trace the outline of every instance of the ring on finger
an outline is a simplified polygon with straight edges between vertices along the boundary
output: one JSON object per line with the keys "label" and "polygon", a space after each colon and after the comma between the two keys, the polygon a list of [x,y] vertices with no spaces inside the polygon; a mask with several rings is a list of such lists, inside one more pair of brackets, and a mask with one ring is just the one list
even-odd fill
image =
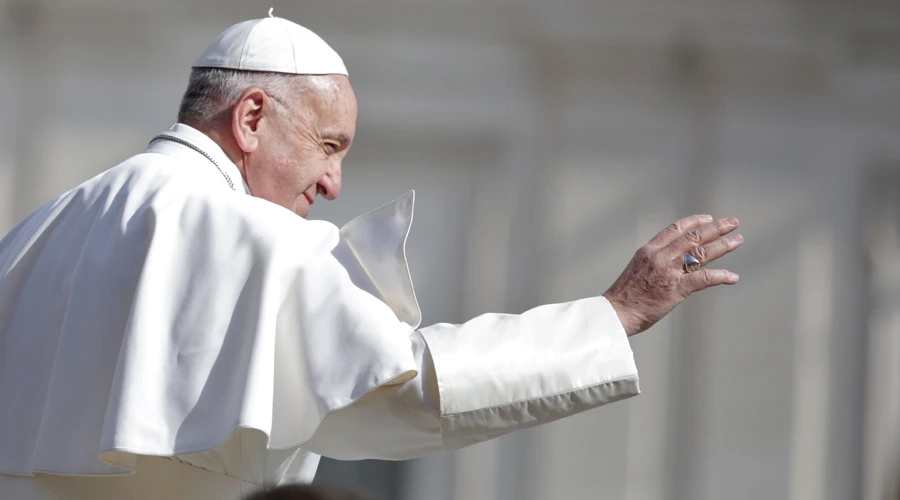
{"label": "ring on finger", "polygon": [[684,264],[683,262],[684,271],[688,273],[693,272],[700,269],[701,265],[698,259],[691,254],[687,252],[684,256]]}

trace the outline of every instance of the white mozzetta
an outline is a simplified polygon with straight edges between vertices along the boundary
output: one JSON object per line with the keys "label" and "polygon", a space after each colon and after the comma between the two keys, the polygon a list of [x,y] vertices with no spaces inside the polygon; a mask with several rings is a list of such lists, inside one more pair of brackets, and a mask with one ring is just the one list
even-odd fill
{"label": "white mozzetta", "polygon": [[[111,496],[141,498],[138,491],[162,469],[146,456],[175,459],[181,475],[214,473],[264,486],[313,479],[319,457],[401,459],[463,446],[638,394],[637,374],[628,340],[611,307],[602,297],[540,307],[519,315],[487,314],[460,325],[441,324],[419,329],[420,314],[404,254],[413,212],[413,193],[353,220],[341,230],[326,222],[305,220],[285,209],[249,195],[238,170],[218,146],[197,130],[178,124],[168,132],[207,152],[234,181],[235,192],[207,158],[182,144],[158,139],[143,153],[61,195],[24,220],[0,242],[0,491],[65,491],[73,498],[94,490],[97,478],[42,475],[99,476],[138,474],[109,483]],[[190,489],[191,498],[222,498],[219,491],[228,481],[205,493]]]}

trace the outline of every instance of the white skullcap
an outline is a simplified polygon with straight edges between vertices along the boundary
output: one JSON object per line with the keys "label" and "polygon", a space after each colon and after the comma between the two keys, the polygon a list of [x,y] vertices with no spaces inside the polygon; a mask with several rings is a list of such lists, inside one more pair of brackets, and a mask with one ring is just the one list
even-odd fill
{"label": "white skullcap", "polygon": [[308,29],[285,19],[274,17],[270,8],[269,17],[241,22],[228,28],[211,43],[192,66],[196,68],[222,68],[238,70],[316,75],[327,74],[349,75],[339,55],[320,37]]}

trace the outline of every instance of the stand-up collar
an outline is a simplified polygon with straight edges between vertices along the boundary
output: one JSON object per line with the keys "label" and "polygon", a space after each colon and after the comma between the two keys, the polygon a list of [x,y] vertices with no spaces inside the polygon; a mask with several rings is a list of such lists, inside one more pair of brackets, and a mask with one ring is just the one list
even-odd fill
{"label": "stand-up collar", "polygon": [[[160,135],[170,136],[190,143],[210,156],[218,165],[222,172],[229,177],[236,191],[246,194],[250,194],[250,190],[237,166],[231,160],[220,146],[209,137],[197,129],[181,123],[176,123],[166,132]],[[180,143],[156,138],[147,149],[148,152],[154,152],[163,149],[169,149],[173,147],[198,156],[202,159],[203,155],[189,147]],[[214,164],[210,163],[210,168],[215,168]],[[204,162],[210,160],[204,158]]]}

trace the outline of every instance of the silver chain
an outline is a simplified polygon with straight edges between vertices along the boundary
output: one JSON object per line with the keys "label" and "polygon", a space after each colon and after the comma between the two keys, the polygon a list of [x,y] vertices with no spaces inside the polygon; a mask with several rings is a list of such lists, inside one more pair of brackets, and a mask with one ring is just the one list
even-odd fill
{"label": "silver chain", "polygon": [[151,143],[157,140],[166,140],[180,144],[189,148],[200,154],[210,161],[222,175],[231,189],[235,190],[233,182],[211,155],[210,155],[199,147],[181,138],[166,134],[161,134],[151,139]]}

